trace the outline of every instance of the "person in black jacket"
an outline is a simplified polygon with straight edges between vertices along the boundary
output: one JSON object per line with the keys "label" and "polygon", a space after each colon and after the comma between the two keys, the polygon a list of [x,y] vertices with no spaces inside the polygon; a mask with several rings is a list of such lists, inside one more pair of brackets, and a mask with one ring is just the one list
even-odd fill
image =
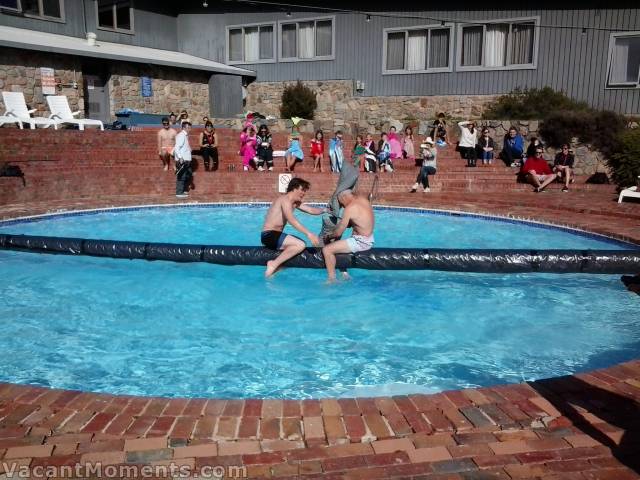
{"label": "person in black jacket", "polygon": [[563,144],[560,152],[556,154],[554,162],[553,170],[559,178],[564,179],[565,185],[562,189],[562,192],[569,192],[569,185],[573,180],[573,175],[572,171],[575,159],[574,155],[569,148],[569,144]]}
{"label": "person in black jacket", "polygon": [[478,141],[477,146],[478,152],[478,156],[482,161],[482,165],[491,164],[493,163],[495,144],[493,140],[489,135],[488,129],[484,128],[482,130],[482,134]]}
{"label": "person in black jacket", "polygon": [[265,170],[265,162],[267,171],[273,171],[273,158],[272,137],[266,124],[262,124],[259,129],[257,135],[257,144],[258,170],[261,171]]}
{"label": "person in black jacket", "polygon": [[534,136],[535,137],[531,137],[530,142],[527,148],[526,153],[526,158],[535,157],[536,149],[539,145],[540,146],[544,148],[544,146],[542,143],[538,138]]}

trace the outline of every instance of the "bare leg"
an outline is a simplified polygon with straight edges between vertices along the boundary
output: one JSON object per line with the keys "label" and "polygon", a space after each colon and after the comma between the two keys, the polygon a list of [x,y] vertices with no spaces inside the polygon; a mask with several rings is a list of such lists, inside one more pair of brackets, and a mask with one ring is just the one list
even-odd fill
{"label": "bare leg", "polygon": [[265,271],[265,277],[271,277],[282,264],[288,260],[301,253],[306,247],[305,243],[301,240],[288,234],[282,245],[282,251],[278,257],[273,260],[267,262],[267,267]]}
{"label": "bare leg", "polygon": [[572,175],[572,171],[570,167],[566,167],[563,169],[563,173],[565,178],[565,187],[568,189],[573,173]]}
{"label": "bare leg", "polygon": [[538,181],[537,174],[533,170],[529,172],[528,171],[528,175],[529,183],[532,184],[537,190],[540,186],[540,182]]}
{"label": "bare leg", "polygon": [[540,185],[539,189],[542,190],[545,188],[550,184],[555,181],[556,177],[556,175],[546,175],[546,178],[542,181],[544,182]]}
{"label": "bare leg", "polygon": [[328,275],[328,281],[333,283],[336,279],[335,269],[336,263],[336,253],[350,253],[351,251],[349,246],[346,240],[340,240],[329,244],[325,246],[322,250]]}
{"label": "bare leg", "polygon": [[163,168],[166,172],[168,170],[170,161],[170,156],[167,154],[169,153],[163,153],[159,155],[163,164]]}

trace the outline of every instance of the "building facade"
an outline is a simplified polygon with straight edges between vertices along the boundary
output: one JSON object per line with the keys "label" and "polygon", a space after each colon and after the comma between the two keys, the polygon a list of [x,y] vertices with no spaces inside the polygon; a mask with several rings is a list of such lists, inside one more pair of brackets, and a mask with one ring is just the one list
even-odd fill
{"label": "building facade", "polygon": [[[78,103],[97,85],[105,88],[111,114],[124,107],[160,112],[197,106],[198,112],[206,110],[219,117],[241,113],[243,94],[246,108],[277,116],[282,86],[298,79],[309,83],[318,93],[320,119],[364,123],[387,116],[403,119],[433,115],[437,111],[448,111],[453,117],[479,116],[486,102],[515,89],[551,87],[595,107],[632,115],[640,114],[640,8],[634,2],[538,2],[522,7],[513,3],[493,2],[485,8],[470,2],[410,9],[380,10],[365,2],[290,2],[270,2],[218,1],[154,2],[150,0],[0,0],[0,26],[32,30],[83,39],[92,31],[100,42],[179,53],[218,65],[195,68],[156,59],[93,58],[90,51],[83,55],[54,51],[59,57],[47,56],[64,72],[61,90],[82,76],[83,92],[78,92]],[[43,65],[37,48],[14,45],[0,54],[0,64],[13,71]],[[143,78],[153,78],[153,97],[141,96]],[[38,94],[37,78],[33,83],[34,95]]]}
{"label": "building facade", "polygon": [[[164,2],[144,0],[19,0],[0,0],[0,90],[24,92],[27,103],[41,115],[46,111],[46,94],[66,94],[72,109],[81,111],[88,117],[113,122],[116,112],[127,109],[156,114],[165,114],[186,109],[197,122],[205,115],[229,116],[242,111],[242,84],[255,76],[254,72],[180,52],[178,38],[178,11]],[[43,77],[53,71],[55,86],[43,87]]]}

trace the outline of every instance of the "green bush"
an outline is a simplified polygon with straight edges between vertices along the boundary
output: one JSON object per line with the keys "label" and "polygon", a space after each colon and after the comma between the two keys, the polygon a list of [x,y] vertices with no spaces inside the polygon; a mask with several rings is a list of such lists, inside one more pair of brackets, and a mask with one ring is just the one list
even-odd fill
{"label": "green bush", "polygon": [[606,156],[612,152],[616,144],[618,137],[625,128],[626,122],[624,117],[613,112],[589,109],[585,111],[573,111],[557,112],[547,117],[540,127],[540,135],[548,145],[558,148],[564,143],[569,143],[573,137],[577,137],[579,142],[591,144]]}
{"label": "green bush", "polygon": [[282,118],[298,117],[310,120],[314,118],[314,112],[317,107],[316,93],[299,80],[295,85],[289,85],[285,86],[282,96],[282,101],[280,110]]}
{"label": "green bush", "polygon": [[510,93],[499,97],[484,110],[483,119],[501,120],[506,119],[531,120],[543,120],[557,112],[566,111],[580,112],[591,110],[585,102],[579,102],[568,97],[562,92],[558,92],[547,86],[541,89],[515,89]]}
{"label": "green bush", "polygon": [[634,129],[626,130],[618,135],[616,143],[613,150],[606,161],[607,165],[611,168],[613,181],[621,188],[625,188],[636,184],[638,175],[640,175],[640,129]]}

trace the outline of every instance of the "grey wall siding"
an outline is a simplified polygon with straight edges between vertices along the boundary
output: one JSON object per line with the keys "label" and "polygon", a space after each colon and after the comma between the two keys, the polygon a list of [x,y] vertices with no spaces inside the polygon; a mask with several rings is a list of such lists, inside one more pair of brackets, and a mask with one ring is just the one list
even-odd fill
{"label": "grey wall siding", "polygon": [[0,25],[36,30],[50,33],[73,36],[84,37],[84,26],[82,8],[81,2],[77,0],[63,0],[66,21],[62,22],[17,16],[10,14],[0,13]]}
{"label": "grey wall siding", "polygon": [[135,1],[134,18],[134,34],[123,34],[97,29],[96,5],[95,0],[64,0],[65,22],[50,21],[4,14],[0,14],[0,25],[4,25],[78,37],[85,37],[85,21],[83,17],[82,1],[85,5],[86,23],[87,31],[95,31],[98,40],[170,50],[178,50],[177,31],[177,16],[169,10],[163,9],[151,0],[139,0]]}
{"label": "grey wall siding", "polygon": [[[584,35],[580,29],[575,30],[540,27],[539,33],[537,69],[525,70],[438,73],[422,74],[382,75],[383,28],[404,27],[436,23],[424,20],[374,17],[367,23],[362,15],[336,14],[334,23],[336,43],[335,60],[325,61],[243,65],[257,72],[257,81],[283,81],[344,79],[363,80],[366,86],[363,96],[412,95],[503,94],[517,87],[526,88],[550,86],[597,107],[635,114],[640,113],[640,89],[605,89],[610,32],[590,30]],[[540,25],[565,25],[640,30],[640,8],[622,8],[605,10],[588,9],[524,10],[482,10],[421,12],[393,12],[398,14],[429,15],[438,18],[478,20],[540,16]],[[225,26],[266,21],[289,20],[283,13],[227,13],[223,14],[180,14],[178,20],[179,50],[221,62],[225,61]],[[322,15],[297,11],[291,18],[304,18]],[[457,31],[454,36],[457,43]]]}
{"label": "grey wall siding", "polygon": [[97,28],[96,4],[94,0],[84,0],[86,5],[87,25],[88,30],[96,33],[98,40],[169,50],[178,50],[177,31],[177,18],[169,12],[165,12],[158,6],[159,2],[155,2],[151,0],[136,0],[134,12],[134,34],[117,33]]}

